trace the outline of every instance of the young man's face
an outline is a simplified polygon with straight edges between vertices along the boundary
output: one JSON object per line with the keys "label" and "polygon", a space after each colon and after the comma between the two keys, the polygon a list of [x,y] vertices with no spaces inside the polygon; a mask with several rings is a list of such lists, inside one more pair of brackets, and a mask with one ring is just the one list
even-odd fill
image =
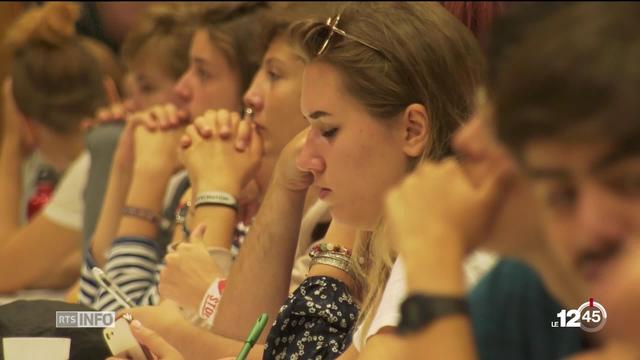
{"label": "young man's face", "polygon": [[[612,275],[621,264],[622,255],[638,241],[635,235],[640,227],[640,145],[609,142],[570,142],[553,139],[532,141],[523,148],[524,169],[532,181],[536,200],[540,205],[544,230],[551,250],[577,274],[576,281],[583,282],[591,292],[610,280]],[[591,297],[598,298],[598,294],[584,294],[586,298]]]}

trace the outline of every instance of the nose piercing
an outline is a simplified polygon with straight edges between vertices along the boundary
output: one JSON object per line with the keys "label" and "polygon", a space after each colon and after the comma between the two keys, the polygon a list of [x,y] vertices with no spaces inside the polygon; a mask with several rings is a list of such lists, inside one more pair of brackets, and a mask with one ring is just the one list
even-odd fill
{"label": "nose piercing", "polygon": [[245,107],[243,110],[243,112],[242,119],[245,120],[253,121],[254,115],[254,109],[251,107]]}

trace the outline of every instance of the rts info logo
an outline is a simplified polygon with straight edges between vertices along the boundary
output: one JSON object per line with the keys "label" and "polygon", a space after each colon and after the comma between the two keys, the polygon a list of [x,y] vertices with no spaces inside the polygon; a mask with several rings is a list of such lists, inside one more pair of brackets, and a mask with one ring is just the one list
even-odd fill
{"label": "rts info logo", "polygon": [[590,298],[588,302],[583,303],[578,309],[574,309],[568,310],[564,309],[557,314],[557,317],[561,320],[551,322],[551,327],[578,327],[587,332],[597,332],[603,328],[607,319],[607,313],[604,307],[599,303]]}

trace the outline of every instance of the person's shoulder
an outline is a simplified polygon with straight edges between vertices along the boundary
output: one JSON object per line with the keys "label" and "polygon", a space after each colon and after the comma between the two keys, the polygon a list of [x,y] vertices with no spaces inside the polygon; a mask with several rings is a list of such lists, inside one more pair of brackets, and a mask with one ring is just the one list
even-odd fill
{"label": "person's shoulder", "polygon": [[562,307],[547,291],[540,277],[531,267],[519,261],[503,259],[483,278],[473,290],[469,298],[474,333],[481,358],[494,360],[509,359],[540,359],[559,358],[580,349],[580,333],[569,329],[552,329],[551,324]]}
{"label": "person's shoulder", "polygon": [[519,295],[528,295],[539,292],[543,286],[541,280],[533,269],[527,265],[519,261],[508,259],[501,259],[478,283],[472,290],[470,297],[472,303],[481,303],[484,301],[489,301],[494,302],[499,299],[503,299],[510,296]]}

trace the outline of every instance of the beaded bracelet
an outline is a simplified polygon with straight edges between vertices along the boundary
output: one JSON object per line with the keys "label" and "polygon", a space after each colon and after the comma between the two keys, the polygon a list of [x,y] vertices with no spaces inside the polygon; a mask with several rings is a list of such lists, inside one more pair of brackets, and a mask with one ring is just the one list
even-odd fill
{"label": "beaded bracelet", "polygon": [[349,249],[340,245],[329,243],[321,243],[313,246],[310,251],[309,256],[313,258],[314,257],[321,253],[328,252],[341,254],[351,258],[353,252]]}
{"label": "beaded bracelet", "polygon": [[153,211],[149,209],[130,206],[124,206],[122,209],[122,215],[133,217],[149,222],[155,225],[159,230],[164,231],[168,230],[171,226],[171,222],[167,219]]}
{"label": "beaded bracelet", "polygon": [[187,202],[183,204],[176,210],[175,217],[176,224],[182,227],[183,236],[187,239],[189,238],[191,232],[187,225],[187,219],[191,206],[191,201],[187,201]]}

